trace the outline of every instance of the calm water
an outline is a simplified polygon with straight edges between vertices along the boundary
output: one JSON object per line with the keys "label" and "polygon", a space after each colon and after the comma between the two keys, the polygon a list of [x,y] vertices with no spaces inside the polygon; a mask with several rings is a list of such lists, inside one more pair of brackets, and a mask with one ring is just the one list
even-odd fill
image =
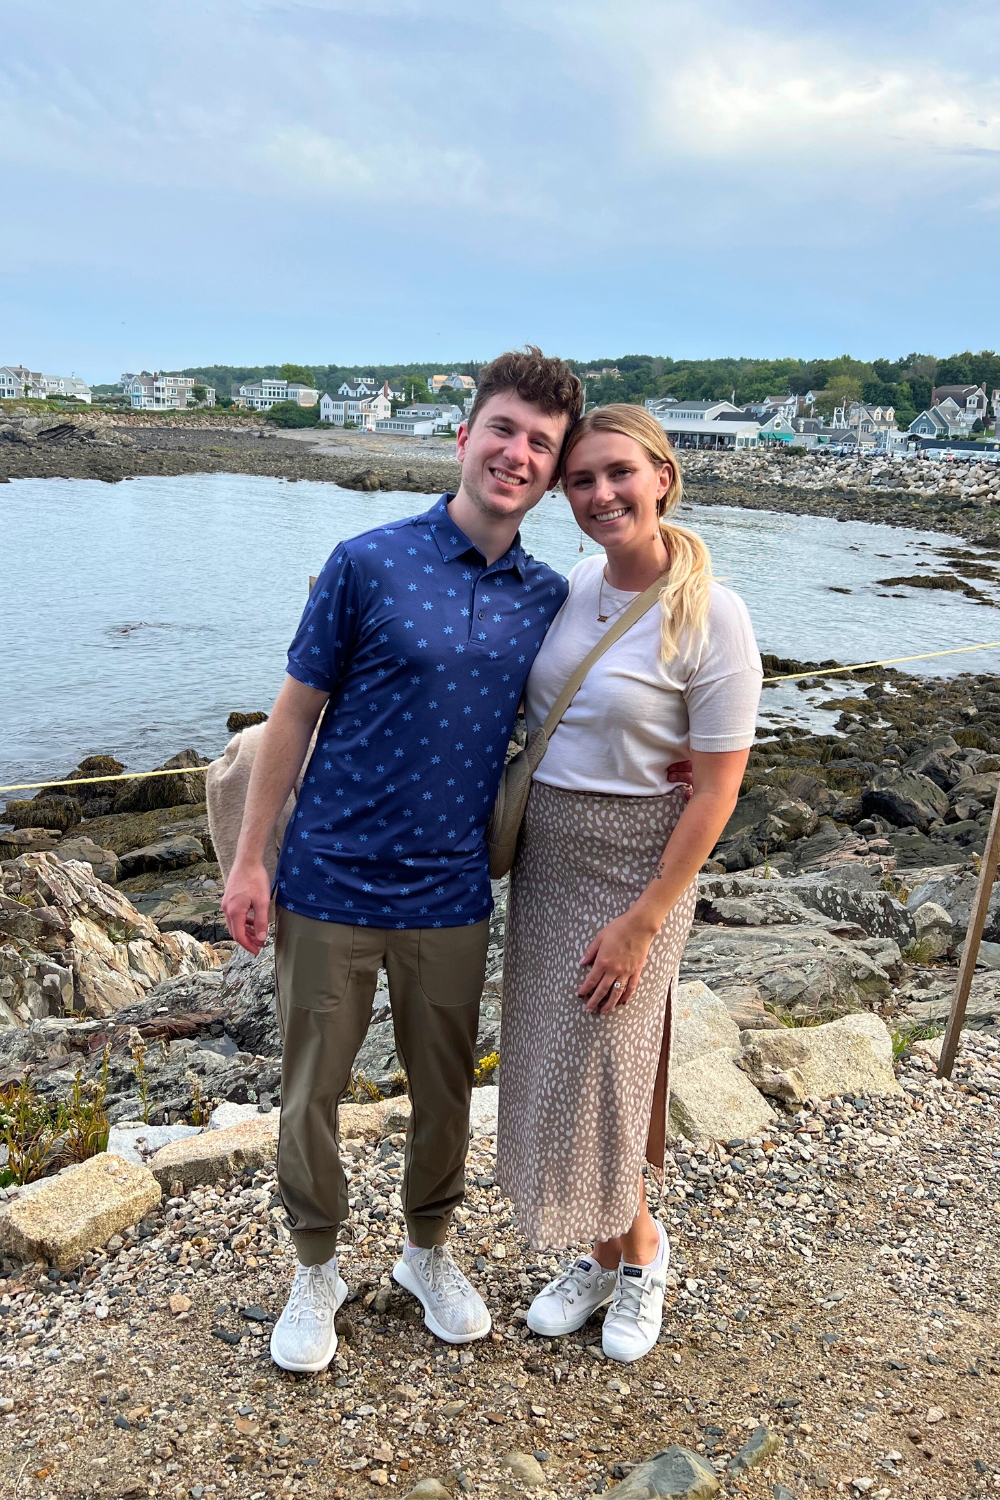
{"label": "calm water", "polygon": [[[62,775],[88,753],[113,753],[134,769],[150,768],[186,745],[212,755],[225,744],[228,713],[268,708],[282,681],[284,653],[307,593],[308,580],[341,538],[423,509],[422,497],[409,493],[361,494],[325,484],[231,475],[204,475],[123,482],[24,480],[0,486],[0,534],[3,562],[0,589],[0,785]],[[909,572],[955,539],[888,527],[689,505],[681,517],[702,532],[712,549],[717,573],[746,598],[762,649],[800,658],[852,661],[907,654],[1000,638],[1000,614],[955,595],[912,590],[907,598],[886,598],[876,579]],[[566,572],[578,559],[579,536],[563,498],[548,496],[524,524],[527,549]],[[926,665],[929,671],[987,670],[997,662],[995,651]],[[821,695],[772,690],[762,706],[771,715],[783,703],[800,713]]]}

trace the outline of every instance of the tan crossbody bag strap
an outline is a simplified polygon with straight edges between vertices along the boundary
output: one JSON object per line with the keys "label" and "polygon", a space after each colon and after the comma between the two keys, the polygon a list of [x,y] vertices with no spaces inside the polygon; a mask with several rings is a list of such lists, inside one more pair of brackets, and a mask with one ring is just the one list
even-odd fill
{"label": "tan crossbody bag strap", "polygon": [[542,726],[547,739],[551,737],[591,669],[605,652],[630,629],[656,602],[668,576],[664,574],[634,599],[626,609],[610,627],[578,666],[567,682],[553,705]]}

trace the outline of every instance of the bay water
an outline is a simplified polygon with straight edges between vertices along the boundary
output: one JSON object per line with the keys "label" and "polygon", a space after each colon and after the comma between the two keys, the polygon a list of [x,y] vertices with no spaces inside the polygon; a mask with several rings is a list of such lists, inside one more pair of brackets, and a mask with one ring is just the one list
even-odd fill
{"label": "bay water", "polygon": [[[225,474],[141,478],[113,485],[83,480],[20,480],[0,488],[0,785],[63,775],[87,754],[112,753],[133,769],[149,769],[186,746],[212,756],[225,745],[228,712],[268,709],[282,681],[285,652],[315,575],[338,540],[424,509],[438,497],[405,493],[359,493],[329,484]],[[996,605],[983,606],[954,593],[881,587],[877,580],[934,564],[939,548],[959,546],[954,537],[863,523],[685,504],[679,519],[701,532],[712,551],[716,573],[746,599],[762,650],[809,660],[862,661],[967,645],[1000,637]],[[579,560],[580,536],[565,498],[551,494],[525,520],[521,537],[528,550],[565,573]],[[799,692],[793,687],[764,694],[763,723],[791,717],[820,726],[834,716],[822,713],[822,691]],[[911,670],[938,673],[991,670],[998,656],[992,651],[914,665]],[[976,585],[994,599],[990,584]]]}

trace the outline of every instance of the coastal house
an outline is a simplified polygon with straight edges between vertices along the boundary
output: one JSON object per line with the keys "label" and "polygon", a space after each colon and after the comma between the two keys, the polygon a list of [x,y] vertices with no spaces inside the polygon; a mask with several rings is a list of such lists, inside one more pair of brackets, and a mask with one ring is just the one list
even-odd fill
{"label": "coastal house", "polygon": [[57,396],[72,397],[89,405],[92,400],[92,394],[91,389],[83,380],[73,376],[42,375],[41,380],[46,392],[46,396]]}
{"label": "coastal house", "polygon": [[936,438],[967,438],[978,416],[978,412],[960,406],[950,397],[920,413],[908,429],[910,433],[918,436]]}
{"label": "coastal house", "polygon": [[40,372],[33,372],[22,366],[8,366],[0,368],[0,399],[45,399],[48,393],[44,385],[44,378]]}
{"label": "coastal house", "polygon": [[315,406],[321,395],[318,390],[298,382],[263,376],[259,382],[241,385],[233,395],[234,404],[254,410],[267,411],[278,402],[292,402],[303,407]]}
{"label": "coastal house", "polygon": [[363,398],[374,394],[379,388],[379,383],[374,377],[366,378],[361,377],[354,381],[346,380],[341,384],[337,391],[337,396],[355,399]]}
{"label": "coastal house", "polygon": [[368,430],[374,430],[377,422],[391,415],[391,399],[382,391],[353,396],[342,395],[342,386],[335,397],[325,392],[319,399],[320,421],[344,427],[349,424]]}
{"label": "coastal house", "polygon": [[18,398],[45,399],[58,396],[73,397],[90,405],[92,397],[91,388],[82,380],[74,376],[45,375],[39,372],[33,372],[22,366],[0,367],[0,399],[13,399]]}
{"label": "coastal house", "polygon": [[[164,372],[143,372],[139,374],[122,374],[120,384],[133,409],[180,410],[196,405],[193,388],[201,383],[194,377]],[[204,387],[206,395],[203,405],[215,406],[215,392],[213,387]]]}
{"label": "coastal house", "polygon": [[649,410],[677,449],[739,449],[757,447],[760,428],[756,419],[728,402],[667,402],[646,403]]}
{"label": "coastal house", "polygon": [[784,415],[790,420],[800,414],[800,401],[804,399],[792,394],[787,394],[782,396],[769,396],[760,401],[748,403],[747,410],[763,424],[776,415]]}
{"label": "coastal house", "polygon": [[855,402],[849,406],[845,419],[843,407],[837,409],[834,414],[834,425],[857,427],[861,433],[870,433],[889,429],[894,425],[895,409],[892,405],[870,404]]}
{"label": "coastal house", "polygon": [[791,444],[796,435],[796,430],[794,424],[794,416],[783,409],[774,412],[760,423],[758,441],[767,444],[781,443]]}
{"label": "coastal house", "polygon": [[431,376],[427,383],[432,394],[437,395],[446,389],[454,390],[459,392],[475,394],[476,388],[476,383],[473,377],[453,372],[449,374],[438,374]]}
{"label": "coastal house", "polygon": [[408,416],[398,411],[395,415],[376,421],[374,428],[375,432],[414,437],[429,437],[434,435],[436,430],[435,422],[432,418]]}
{"label": "coastal house", "polygon": [[686,400],[680,401],[671,397],[667,397],[645,402],[646,407],[659,422],[662,414],[668,415],[671,422],[682,424],[713,420],[722,413],[729,413],[747,420],[755,420],[743,410],[726,400],[700,401]]}
{"label": "coastal house", "polygon": [[465,418],[461,407],[441,403],[429,404],[415,403],[375,423],[375,431],[417,436],[429,436],[435,434],[448,434],[454,431]]}
{"label": "coastal house", "polygon": [[464,419],[465,414],[462,408],[454,404],[444,403],[413,403],[394,414],[398,417],[407,420],[432,421],[434,431],[455,430]]}
{"label": "coastal house", "polygon": [[970,415],[969,427],[978,419],[985,421],[988,414],[989,403],[985,385],[976,386],[970,385],[962,386],[954,385],[933,388],[931,398],[932,406],[939,406],[950,399],[957,407]]}

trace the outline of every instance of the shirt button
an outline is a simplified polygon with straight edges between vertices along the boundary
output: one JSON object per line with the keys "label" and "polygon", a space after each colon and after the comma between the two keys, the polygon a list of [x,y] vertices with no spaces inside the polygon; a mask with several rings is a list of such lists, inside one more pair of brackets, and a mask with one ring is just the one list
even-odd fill
{"label": "shirt button", "polygon": [[480,620],[484,619],[484,613],[485,612],[481,611],[478,613],[478,617]]}

